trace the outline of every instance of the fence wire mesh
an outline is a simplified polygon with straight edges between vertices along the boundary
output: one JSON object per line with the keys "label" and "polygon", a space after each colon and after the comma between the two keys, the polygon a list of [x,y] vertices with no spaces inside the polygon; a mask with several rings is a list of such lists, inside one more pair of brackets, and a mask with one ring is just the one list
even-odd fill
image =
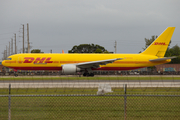
{"label": "fence wire mesh", "polygon": [[[16,77],[8,78],[4,77],[0,79],[0,120],[24,120],[22,119],[31,120],[52,120],[50,119],[60,120],[64,119],[66,120],[70,119],[79,120],[120,120],[135,120],[146,119],[150,120],[159,119],[176,120],[180,119],[180,77],[173,76],[171,77],[167,76],[163,77],[162,76],[156,77],[157,76],[141,77],[140,76],[134,77],[123,76],[113,77],[98,77],[94,78],[72,77],[39,77],[41,78],[35,77],[30,78],[25,76],[24,77],[14,78]],[[110,86],[113,92],[102,95],[97,95],[99,84],[105,84]],[[127,87],[125,91],[124,84],[127,84]],[[9,84],[11,84],[11,89],[9,89]]]}
{"label": "fence wire mesh", "polygon": [[101,96],[95,95],[11,95],[11,103],[9,108],[9,96],[7,95],[0,95],[0,120],[7,120],[9,115],[9,110],[10,108],[11,112],[10,117],[14,120],[20,120],[24,119],[29,120],[39,119],[37,120],[54,119],[58,120],[67,119],[73,119],[77,120],[82,119],[90,120],[94,119],[113,120],[125,119],[129,120],[134,119],[140,120],[138,119],[153,119],[151,120],[158,119],[168,119],[175,120],[180,119],[180,95],[105,95]]}

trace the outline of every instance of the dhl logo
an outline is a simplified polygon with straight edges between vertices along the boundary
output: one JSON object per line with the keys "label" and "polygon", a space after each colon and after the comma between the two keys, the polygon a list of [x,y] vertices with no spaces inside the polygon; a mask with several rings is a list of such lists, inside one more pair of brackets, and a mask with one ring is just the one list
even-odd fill
{"label": "dhl logo", "polygon": [[152,45],[166,45],[165,42],[156,42]]}
{"label": "dhl logo", "polygon": [[51,60],[51,57],[44,57],[40,58],[42,57],[37,57],[36,59],[33,57],[24,57],[24,59],[23,63],[28,63],[41,64],[39,63],[43,64],[44,62],[44,64],[48,63],[52,63],[54,62],[49,60]]}

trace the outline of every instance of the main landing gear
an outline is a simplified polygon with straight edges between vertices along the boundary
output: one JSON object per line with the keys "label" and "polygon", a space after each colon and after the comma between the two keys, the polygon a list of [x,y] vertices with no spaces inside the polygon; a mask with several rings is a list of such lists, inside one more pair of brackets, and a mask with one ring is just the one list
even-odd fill
{"label": "main landing gear", "polygon": [[14,73],[14,76],[17,77],[19,75],[16,73]]}
{"label": "main landing gear", "polygon": [[94,75],[94,73],[90,73],[86,72],[82,75],[85,77],[93,77]]}

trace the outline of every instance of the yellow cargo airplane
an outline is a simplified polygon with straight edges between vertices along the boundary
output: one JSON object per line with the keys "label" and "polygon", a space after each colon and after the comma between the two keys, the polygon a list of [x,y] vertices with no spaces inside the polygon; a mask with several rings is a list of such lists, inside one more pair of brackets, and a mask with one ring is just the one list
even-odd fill
{"label": "yellow cargo airplane", "polygon": [[167,63],[171,61],[171,59],[176,58],[174,57],[164,57],[165,54],[170,41],[172,36],[175,29],[175,27],[168,27],[147,49],[143,52],[139,54],[46,54],[42,53],[32,54],[16,54],[8,57],[8,60],[5,60],[1,63],[5,66],[16,70],[61,70],[65,74],[74,74],[78,72],[83,72],[83,76],[94,76],[93,72],[91,71],[96,70],[131,70],[146,67]]}

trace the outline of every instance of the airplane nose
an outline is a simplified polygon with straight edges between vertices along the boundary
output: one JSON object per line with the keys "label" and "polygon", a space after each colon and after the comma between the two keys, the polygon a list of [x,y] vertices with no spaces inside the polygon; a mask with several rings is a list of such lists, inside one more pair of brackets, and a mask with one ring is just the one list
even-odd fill
{"label": "airplane nose", "polygon": [[2,61],[2,65],[5,66],[5,61],[6,60]]}

